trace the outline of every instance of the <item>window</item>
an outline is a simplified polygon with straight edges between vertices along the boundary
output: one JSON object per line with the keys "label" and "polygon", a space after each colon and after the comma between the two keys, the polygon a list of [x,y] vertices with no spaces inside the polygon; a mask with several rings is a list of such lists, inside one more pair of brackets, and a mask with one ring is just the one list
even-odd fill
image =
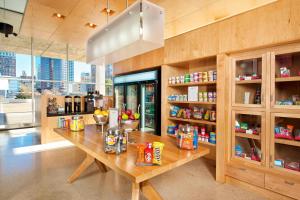
{"label": "window", "polygon": [[[95,65],[90,65],[83,62],[72,60],[67,61],[63,58],[68,56],[65,52],[67,46],[63,46],[57,50],[58,54],[54,54],[60,58],[43,56],[44,55],[51,55],[53,54],[47,54],[47,50],[40,51],[43,55],[37,55],[33,57],[30,55],[15,53],[17,52],[0,51],[0,125],[32,123],[36,121],[34,117],[35,115],[35,109],[41,109],[34,107],[36,98],[46,90],[50,90],[56,94],[64,95],[68,94],[75,95],[85,95],[89,91],[94,91],[96,88],[96,74],[97,69]],[[34,66],[32,70],[32,58]],[[32,99],[32,96],[37,97]],[[57,47],[56,43],[54,46]]]}
{"label": "window", "polygon": [[72,61],[72,62],[69,66],[69,92],[73,94],[85,94],[90,91],[94,91],[95,90],[96,80],[96,66],[77,61]]}
{"label": "window", "polygon": [[31,55],[19,54],[12,52],[0,51],[0,125],[13,124],[28,123],[32,123],[33,119],[32,98],[32,81],[31,60]]}
{"label": "window", "polygon": [[113,96],[113,79],[112,81],[113,75],[113,65],[106,65],[105,68],[105,95],[108,96]]}

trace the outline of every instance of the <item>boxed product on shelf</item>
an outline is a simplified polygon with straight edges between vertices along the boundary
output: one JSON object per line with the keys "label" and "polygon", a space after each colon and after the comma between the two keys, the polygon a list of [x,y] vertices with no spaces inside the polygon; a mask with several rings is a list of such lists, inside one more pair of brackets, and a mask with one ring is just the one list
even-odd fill
{"label": "boxed product on shelf", "polygon": [[235,122],[235,131],[239,133],[243,133],[250,134],[259,135],[260,131],[260,127],[257,126],[259,125],[252,125],[251,129],[249,125],[247,122],[241,122],[237,120]]}
{"label": "boxed product on shelf", "polygon": [[237,82],[238,81],[247,80],[254,80],[261,79],[261,76],[256,74],[257,73],[253,73],[250,75],[238,75],[238,77],[236,77]]}
{"label": "boxed product on shelf", "polygon": [[217,93],[215,92],[208,91],[210,92],[204,91],[200,91],[199,94],[199,102],[212,102],[210,103],[216,102]]}
{"label": "boxed product on shelf", "polygon": [[278,105],[300,105],[300,96],[298,95],[293,95],[288,99],[277,100],[276,103]]}
{"label": "boxed product on shelf", "polygon": [[169,96],[168,97],[168,101],[188,101],[188,95],[186,94],[178,95],[180,94],[173,94]]}
{"label": "boxed product on shelf", "polygon": [[216,112],[213,110],[205,110],[204,108],[196,106],[194,106],[193,109],[193,118],[196,119],[203,120],[216,121]]}
{"label": "boxed product on shelf", "polygon": [[260,151],[256,146],[252,146],[251,144],[250,152],[246,152],[242,146],[238,144],[238,145],[235,146],[235,156],[243,158],[249,160],[257,161],[260,162],[261,160],[261,154],[259,153]]}
{"label": "boxed product on shelf", "polygon": [[213,144],[216,144],[216,132],[204,126],[193,126],[189,124],[184,125],[180,124],[174,125],[176,124],[170,124],[168,127],[167,132],[169,135],[173,135],[177,137],[181,130],[187,125],[191,128],[196,135],[197,133],[197,141],[205,142]]}
{"label": "boxed product on shelf", "polygon": [[294,139],[293,134],[294,126],[292,125],[286,125],[286,128],[282,126],[276,126],[274,132],[275,130],[275,138],[283,139],[287,139],[292,140]]}
{"label": "boxed product on shelf", "polygon": [[204,72],[200,72],[188,73],[183,75],[177,76],[169,77],[168,82],[170,84],[180,84],[184,83],[201,82],[212,82],[217,80],[217,71],[215,70],[212,70]]}

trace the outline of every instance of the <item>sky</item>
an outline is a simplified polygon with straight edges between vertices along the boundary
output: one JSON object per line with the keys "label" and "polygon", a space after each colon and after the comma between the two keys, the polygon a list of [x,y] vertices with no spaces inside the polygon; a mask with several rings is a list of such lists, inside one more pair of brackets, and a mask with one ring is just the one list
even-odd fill
{"label": "sky", "polygon": [[[17,77],[20,77],[22,75],[22,71],[26,71],[27,75],[30,75],[31,73],[31,57],[30,55],[20,54],[16,54],[16,73]],[[80,77],[82,72],[90,72],[90,65],[82,62],[74,61],[74,72],[76,72],[74,75],[74,81],[76,82],[80,82]]]}

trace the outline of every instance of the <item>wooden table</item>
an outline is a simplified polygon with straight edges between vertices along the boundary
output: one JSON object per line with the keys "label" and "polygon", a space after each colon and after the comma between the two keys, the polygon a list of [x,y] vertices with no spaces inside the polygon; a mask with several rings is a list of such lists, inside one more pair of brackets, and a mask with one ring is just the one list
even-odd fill
{"label": "wooden table", "polygon": [[[81,164],[69,178],[67,181],[71,183],[79,177],[82,172],[95,162],[97,164],[101,171],[106,172],[108,167],[118,173],[128,178],[132,183],[132,199],[135,200],[139,199],[139,194],[140,190],[148,199],[162,199],[150,184],[148,180],[156,176],[180,166],[191,161],[206,155],[210,152],[208,148],[200,147],[196,150],[191,151],[181,150],[176,147],[176,141],[172,138],[165,136],[162,137],[140,132],[139,131],[130,133],[129,140],[135,142],[128,145],[127,152],[120,154],[122,155],[108,154],[103,151],[103,138],[100,132],[100,128],[95,125],[87,125],[84,131],[78,132],[73,132],[67,129],[54,129],[55,132],[71,142],[86,153],[87,155],[83,162]],[[163,142],[165,145],[163,150],[162,161],[162,166],[136,166],[137,151],[136,144],[148,142],[153,142],[155,141]]]}

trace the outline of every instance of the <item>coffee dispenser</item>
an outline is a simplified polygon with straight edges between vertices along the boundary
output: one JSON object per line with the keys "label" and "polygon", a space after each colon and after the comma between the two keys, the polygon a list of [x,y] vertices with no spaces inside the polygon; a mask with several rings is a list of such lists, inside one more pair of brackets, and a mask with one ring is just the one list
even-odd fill
{"label": "coffee dispenser", "polygon": [[81,97],[79,96],[75,96],[74,99],[74,112],[76,113],[80,113],[81,111]]}
{"label": "coffee dispenser", "polygon": [[72,97],[70,96],[65,96],[65,113],[72,113]]}

